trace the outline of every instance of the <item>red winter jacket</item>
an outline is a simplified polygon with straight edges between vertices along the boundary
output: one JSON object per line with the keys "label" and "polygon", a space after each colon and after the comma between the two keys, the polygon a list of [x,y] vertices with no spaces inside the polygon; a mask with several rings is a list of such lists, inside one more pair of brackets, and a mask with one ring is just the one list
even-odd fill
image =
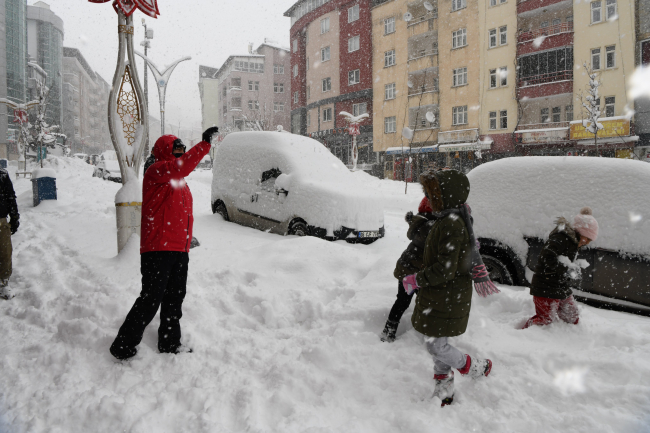
{"label": "red winter jacket", "polygon": [[169,251],[188,252],[192,238],[193,220],[193,205],[192,194],[184,179],[188,175],[193,171],[205,155],[209,152],[211,145],[202,141],[189,150],[182,157],[177,158],[172,154],[173,142],[178,138],[170,134],[159,138],[154,147],[156,162],[149,167],[144,176],[143,185],[143,199],[141,229],[141,254],[153,251]]}

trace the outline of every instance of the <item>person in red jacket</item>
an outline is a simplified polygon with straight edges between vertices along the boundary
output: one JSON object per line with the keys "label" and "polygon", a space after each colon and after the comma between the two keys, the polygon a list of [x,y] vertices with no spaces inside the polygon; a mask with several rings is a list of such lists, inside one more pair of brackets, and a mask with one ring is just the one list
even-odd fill
{"label": "person in red jacket", "polygon": [[215,126],[204,131],[202,141],[186,152],[182,141],[173,135],[166,135],[159,138],[154,146],[155,163],[146,170],[143,182],[143,199],[141,229],[141,261],[142,289],[110,348],[110,353],[116,358],[122,360],[130,358],[136,354],[145,329],[160,308],[160,326],[158,330],[158,348],[160,353],[179,353],[192,351],[182,347],[180,321],[182,314],[182,305],[186,292],[186,284],[193,225],[192,196],[184,178],[192,172],[210,149],[212,135],[219,131]]}

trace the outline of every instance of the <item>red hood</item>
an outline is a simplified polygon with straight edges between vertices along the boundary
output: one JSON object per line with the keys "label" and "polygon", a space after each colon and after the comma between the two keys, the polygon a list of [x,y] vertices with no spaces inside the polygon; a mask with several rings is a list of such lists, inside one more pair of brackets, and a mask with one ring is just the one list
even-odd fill
{"label": "red hood", "polygon": [[157,140],[154,147],[153,151],[156,161],[167,161],[176,159],[173,155],[173,144],[177,137],[173,135],[164,135]]}
{"label": "red hood", "polygon": [[424,197],[421,202],[419,206],[418,211],[420,213],[432,213],[433,211],[430,206],[429,200],[425,197]]}

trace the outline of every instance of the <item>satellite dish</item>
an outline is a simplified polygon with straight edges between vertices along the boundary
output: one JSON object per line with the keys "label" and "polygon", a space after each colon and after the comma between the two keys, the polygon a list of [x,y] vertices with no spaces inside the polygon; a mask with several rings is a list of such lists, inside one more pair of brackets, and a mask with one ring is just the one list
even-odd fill
{"label": "satellite dish", "polygon": [[413,19],[413,15],[411,13],[407,12],[408,13],[405,13],[403,17],[404,21],[409,22]]}
{"label": "satellite dish", "polygon": [[425,8],[429,11],[433,11],[434,7],[433,6],[430,2],[426,1],[423,4]]}
{"label": "satellite dish", "polygon": [[411,88],[413,87],[413,83],[410,79],[407,83],[407,85],[410,89]]}
{"label": "satellite dish", "polygon": [[433,112],[429,111],[426,114],[426,118],[428,122],[433,123],[435,122],[435,116]]}

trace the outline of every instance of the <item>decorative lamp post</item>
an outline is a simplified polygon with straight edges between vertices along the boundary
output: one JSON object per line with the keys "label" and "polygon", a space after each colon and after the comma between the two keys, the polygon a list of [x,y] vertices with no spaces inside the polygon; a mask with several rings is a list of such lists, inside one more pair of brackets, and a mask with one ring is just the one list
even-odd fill
{"label": "decorative lamp post", "polygon": [[174,62],[161,73],[157,66],[145,55],[138,52],[135,53],[143,58],[151,70],[156,80],[159,96],[161,124],[161,135],[165,135],[165,103],[167,86],[172,73],[178,64],[184,61],[191,60],[191,57],[185,57]]}
{"label": "decorative lamp post", "polygon": [[357,136],[360,135],[360,124],[364,119],[369,118],[369,113],[364,113],[358,116],[354,116],[347,112],[343,111],[338,114],[344,116],[348,124],[348,129],[349,135],[352,135],[353,139],[353,150],[352,148],[353,166],[352,171],[357,171],[358,152],[357,141]]}
{"label": "decorative lamp post", "polygon": [[[144,18],[142,20],[142,24],[144,28],[145,39],[139,44],[144,47],[144,53],[147,57],[148,49],[152,47],[150,41],[154,38],[154,33],[153,29],[149,29]],[[147,107],[149,107],[148,88],[148,69],[146,59],[144,62],[144,85],[145,103]],[[145,156],[149,154],[149,137],[146,138]]]}
{"label": "decorative lamp post", "polygon": [[[118,32],[119,44],[117,65],[108,102],[108,119],[110,136],[117,155],[121,173],[123,186],[115,196],[117,223],[118,252],[124,248],[132,234],[140,235],[142,199],[142,189],[138,176],[144,149],[148,135],[148,110],[138,76],[134,52],[134,37],[133,14],[137,9],[155,19],[159,14],[157,0],[114,0],[112,4],[118,15]],[[105,3],[111,0],[88,0],[93,3]]]}
{"label": "decorative lamp post", "polygon": [[[20,133],[18,138],[19,170],[26,171],[26,162],[27,140],[28,130],[27,132],[28,120],[27,110],[35,107],[39,105],[39,100],[35,100],[24,104],[17,104],[5,98],[0,98],[0,103],[7,105],[14,110],[14,123],[18,123],[20,126]],[[22,147],[22,153],[20,152]]]}

